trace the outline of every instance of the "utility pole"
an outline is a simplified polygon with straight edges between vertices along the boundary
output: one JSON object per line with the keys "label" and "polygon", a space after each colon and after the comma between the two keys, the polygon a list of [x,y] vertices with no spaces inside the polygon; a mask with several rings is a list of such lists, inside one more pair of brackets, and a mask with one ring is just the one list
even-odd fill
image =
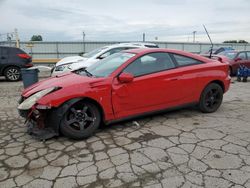
{"label": "utility pole", "polygon": [[193,32],[193,43],[195,43],[195,36],[197,31],[193,31],[192,34]]}
{"label": "utility pole", "polygon": [[143,42],[145,42],[145,33],[143,33]]}
{"label": "utility pole", "polygon": [[86,35],[84,31],[82,32],[83,38],[83,48],[84,54],[86,52],[85,45],[85,37]]}
{"label": "utility pole", "polygon": [[20,48],[20,40],[18,34],[18,30],[16,28],[14,31],[16,42],[16,47],[19,48]]}

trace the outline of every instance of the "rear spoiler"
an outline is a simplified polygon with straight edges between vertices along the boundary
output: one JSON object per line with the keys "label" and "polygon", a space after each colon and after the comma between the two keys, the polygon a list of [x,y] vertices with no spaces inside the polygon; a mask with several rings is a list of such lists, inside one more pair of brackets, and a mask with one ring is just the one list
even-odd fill
{"label": "rear spoiler", "polygon": [[211,59],[219,61],[222,63],[224,63],[222,58],[218,56],[214,55],[211,55],[211,56],[207,54],[205,54],[201,55],[201,56]]}
{"label": "rear spoiler", "polygon": [[211,56],[211,59],[214,59],[220,61],[222,63],[223,63],[223,59],[221,57],[215,56]]}

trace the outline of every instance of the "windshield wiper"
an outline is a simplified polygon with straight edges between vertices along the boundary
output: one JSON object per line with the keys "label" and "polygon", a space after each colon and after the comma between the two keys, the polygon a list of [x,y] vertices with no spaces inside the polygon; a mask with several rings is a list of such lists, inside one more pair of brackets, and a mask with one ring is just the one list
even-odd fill
{"label": "windshield wiper", "polygon": [[73,71],[74,72],[77,74],[78,74],[82,75],[83,71],[88,77],[93,77],[93,74],[86,70],[86,67],[82,68],[84,67],[80,68],[79,68]]}
{"label": "windshield wiper", "polygon": [[88,77],[92,77],[94,75],[88,71],[89,70],[84,69],[83,70],[86,74]]}

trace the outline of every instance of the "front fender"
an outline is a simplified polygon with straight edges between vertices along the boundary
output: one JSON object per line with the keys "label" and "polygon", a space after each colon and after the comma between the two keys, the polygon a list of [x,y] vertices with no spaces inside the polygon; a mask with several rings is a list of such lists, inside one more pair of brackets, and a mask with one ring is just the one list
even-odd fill
{"label": "front fender", "polygon": [[59,133],[61,121],[64,115],[70,106],[74,104],[83,99],[84,98],[74,98],[76,99],[72,99],[66,102],[59,108],[54,108],[49,111],[48,112],[48,119],[46,121],[47,126],[53,128],[53,129],[57,134],[58,135]]}
{"label": "front fender", "polygon": [[110,84],[106,84],[106,85],[93,86],[93,85],[82,87],[80,87],[80,85],[68,88],[64,88],[51,93],[43,97],[37,101],[37,104],[47,106],[51,108],[57,108],[63,105],[69,101],[73,100],[73,101],[86,98],[90,99],[98,103],[103,110],[104,115],[105,119],[103,120],[110,120],[114,118],[111,96],[111,88]]}

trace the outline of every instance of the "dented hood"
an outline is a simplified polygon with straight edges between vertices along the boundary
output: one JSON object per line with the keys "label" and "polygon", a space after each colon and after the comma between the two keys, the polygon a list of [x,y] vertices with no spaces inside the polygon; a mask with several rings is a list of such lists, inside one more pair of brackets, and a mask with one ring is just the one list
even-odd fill
{"label": "dented hood", "polygon": [[80,56],[68,56],[70,57],[66,57],[57,62],[56,65],[57,66],[68,64],[73,63],[77,63],[77,62],[86,60],[88,59]]}
{"label": "dented hood", "polygon": [[22,96],[26,98],[42,90],[53,87],[63,87],[61,88],[71,87],[75,85],[80,85],[82,86],[91,84],[92,86],[97,84],[98,85],[103,82],[104,79],[105,81],[105,78],[101,78],[89,77],[80,75],[73,73],[65,73],[67,74],[62,74],[57,76],[48,78],[33,85],[32,85],[26,89],[22,92]]}

